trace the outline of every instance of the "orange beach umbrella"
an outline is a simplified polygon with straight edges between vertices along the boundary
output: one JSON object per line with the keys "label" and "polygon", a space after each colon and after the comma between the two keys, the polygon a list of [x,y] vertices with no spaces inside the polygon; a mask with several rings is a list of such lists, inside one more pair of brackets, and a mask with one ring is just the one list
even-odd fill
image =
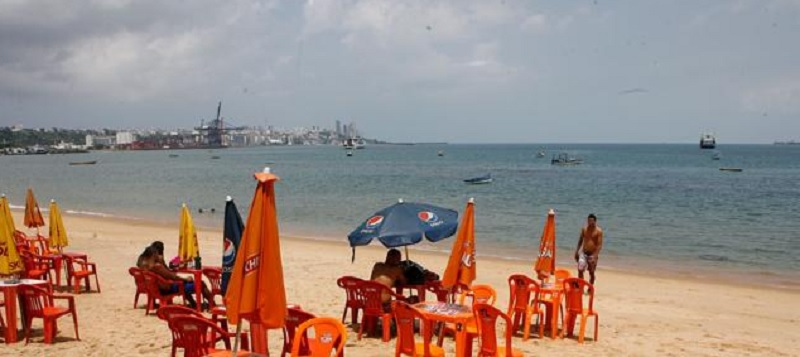
{"label": "orange beach umbrella", "polygon": [[9,231],[9,223],[13,224],[13,221],[9,222],[8,218],[3,213],[0,217],[0,275],[10,275],[23,271],[23,266],[20,257],[16,249],[16,246],[13,237],[13,229]]}
{"label": "orange beach umbrella", "polygon": [[550,208],[540,241],[540,245],[538,253],[538,257],[534,269],[537,273],[539,279],[543,280],[554,274],[556,262],[556,248],[555,213],[553,209]]}
{"label": "orange beach umbrella", "polygon": [[474,223],[474,199],[470,198],[467,204],[458,232],[456,241],[454,241],[447,267],[442,278],[442,287],[449,288],[457,284],[471,285],[476,277],[475,246]]}
{"label": "orange beach umbrella", "polygon": [[199,256],[199,251],[197,235],[189,209],[185,203],[182,207],[179,229],[179,245],[178,254],[181,261],[187,261]]}
{"label": "orange beach umbrella", "polygon": [[35,198],[33,193],[32,188],[29,187],[27,191],[26,200],[24,221],[24,225],[29,228],[36,228],[44,226],[44,220],[41,214],[38,203]]}
{"label": "orange beach umbrella", "polygon": [[56,248],[60,251],[69,244],[67,235],[60,210],[55,200],[51,200],[50,204],[49,227],[49,246]]}
{"label": "orange beach umbrella", "polygon": [[6,228],[9,232],[10,236],[13,237],[16,229],[12,214],[11,213],[9,203],[7,198],[4,193],[0,198],[0,219],[5,219],[5,224]]}
{"label": "orange beach umbrella", "polygon": [[225,297],[228,321],[241,327],[241,319],[245,317],[267,329],[283,327],[286,313],[286,302],[275,200],[274,183],[279,180],[278,176],[269,173],[269,169],[265,167],[264,172],[254,174],[258,182],[238,250]]}

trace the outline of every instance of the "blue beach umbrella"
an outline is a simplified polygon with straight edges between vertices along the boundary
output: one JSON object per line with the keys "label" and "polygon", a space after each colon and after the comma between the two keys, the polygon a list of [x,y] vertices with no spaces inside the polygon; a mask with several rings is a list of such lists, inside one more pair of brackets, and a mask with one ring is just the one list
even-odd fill
{"label": "blue beach umbrella", "polygon": [[458,212],[454,210],[423,203],[403,202],[401,199],[398,203],[383,209],[373,214],[348,235],[348,239],[353,250],[353,260],[355,256],[355,247],[366,245],[376,238],[387,248],[392,248],[416,244],[422,241],[423,237],[432,242],[437,242],[455,234],[458,226]]}
{"label": "blue beach umbrella", "polygon": [[225,295],[230,278],[232,269],[234,265],[244,226],[242,219],[235,204],[229,195],[227,198],[224,219],[222,269],[222,277],[221,286],[222,294]]}

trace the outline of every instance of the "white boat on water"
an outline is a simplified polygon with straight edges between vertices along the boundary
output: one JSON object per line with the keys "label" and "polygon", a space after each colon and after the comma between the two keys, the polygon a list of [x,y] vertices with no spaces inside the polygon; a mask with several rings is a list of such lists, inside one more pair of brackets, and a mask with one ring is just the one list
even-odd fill
{"label": "white boat on water", "polygon": [[703,149],[713,149],[716,147],[716,143],[714,135],[710,133],[705,133],[701,136],[700,143],[700,148]]}
{"label": "white boat on water", "polygon": [[493,180],[491,176],[491,173],[489,173],[483,176],[471,178],[463,180],[465,183],[472,184],[487,184],[493,182]]}
{"label": "white boat on water", "polygon": [[365,141],[361,138],[359,137],[355,137],[353,138],[349,138],[344,140],[343,144],[342,144],[344,148],[349,150],[354,149],[364,149],[366,145]]}
{"label": "white boat on water", "polygon": [[576,165],[584,163],[582,159],[571,156],[567,153],[559,153],[558,155],[554,155],[551,159],[551,165]]}

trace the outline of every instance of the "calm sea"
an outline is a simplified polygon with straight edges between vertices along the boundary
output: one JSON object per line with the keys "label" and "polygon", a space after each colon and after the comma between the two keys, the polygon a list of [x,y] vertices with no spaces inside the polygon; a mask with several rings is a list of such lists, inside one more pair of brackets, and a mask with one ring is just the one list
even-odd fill
{"label": "calm sea", "polygon": [[[673,273],[696,277],[726,275],[732,278],[788,286],[798,285],[800,232],[800,146],[748,145],[719,145],[722,160],[712,160],[712,150],[701,150],[695,145],[549,145],[456,145],[370,146],[350,157],[339,147],[262,147],[216,150],[101,152],[79,155],[0,156],[0,191],[8,195],[15,206],[23,206],[25,189],[32,186],[42,207],[51,198],[57,199],[65,211],[178,223],[180,203],[188,202],[199,225],[221,229],[225,196],[232,195],[245,216],[256,184],[251,174],[267,165],[283,179],[277,186],[279,216],[282,232],[345,241],[347,234],[372,213],[402,198],[408,201],[423,201],[462,211],[469,196],[476,199],[476,231],[479,253],[514,259],[533,259],[548,208],[555,208],[560,263],[568,264],[587,214],[595,213],[606,233],[604,256],[599,264],[612,268]],[[584,159],[583,165],[563,167],[550,165],[550,155],[564,151]],[[488,185],[466,185],[461,180],[490,172],[496,181]],[[97,165],[69,166],[69,161],[99,160]],[[451,244],[450,240],[425,248],[447,250]],[[718,167],[739,167],[743,172],[721,172]],[[546,151],[545,158],[537,158],[538,151]]]}

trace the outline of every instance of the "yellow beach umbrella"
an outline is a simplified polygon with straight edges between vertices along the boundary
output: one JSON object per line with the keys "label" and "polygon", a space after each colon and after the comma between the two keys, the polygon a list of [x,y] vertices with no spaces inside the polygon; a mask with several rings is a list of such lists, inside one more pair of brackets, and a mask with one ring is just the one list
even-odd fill
{"label": "yellow beach umbrella", "polygon": [[0,219],[5,219],[6,228],[9,232],[10,236],[14,235],[16,229],[12,214],[11,213],[9,203],[7,198],[4,193],[0,198]]}
{"label": "yellow beach umbrella", "polygon": [[8,221],[3,214],[0,218],[0,275],[10,275],[18,273],[23,270],[22,262],[16,248],[12,233],[8,230]]}
{"label": "yellow beach umbrella", "polygon": [[24,221],[24,225],[29,228],[37,228],[37,235],[38,233],[38,228],[44,226],[44,220],[41,214],[38,203],[35,198],[33,193],[32,188],[29,187],[27,191],[26,200]]}
{"label": "yellow beach umbrella", "polygon": [[50,241],[49,243],[50,247],[56,248],[61,253],[62,248],[68,246],[69,243],[67,235],[63,222],[59,207],[55,200],[51,200],[50,205],[49,228],[49,237]]}
{"label": "yellow beach umbrella", "polygon": [[197,235],[189,209],[186,204],[183,203],[180,221],[179,232],[179,250],[178,254],[182,262],[183,261],[187,261],[199,256],[199,252]]}

